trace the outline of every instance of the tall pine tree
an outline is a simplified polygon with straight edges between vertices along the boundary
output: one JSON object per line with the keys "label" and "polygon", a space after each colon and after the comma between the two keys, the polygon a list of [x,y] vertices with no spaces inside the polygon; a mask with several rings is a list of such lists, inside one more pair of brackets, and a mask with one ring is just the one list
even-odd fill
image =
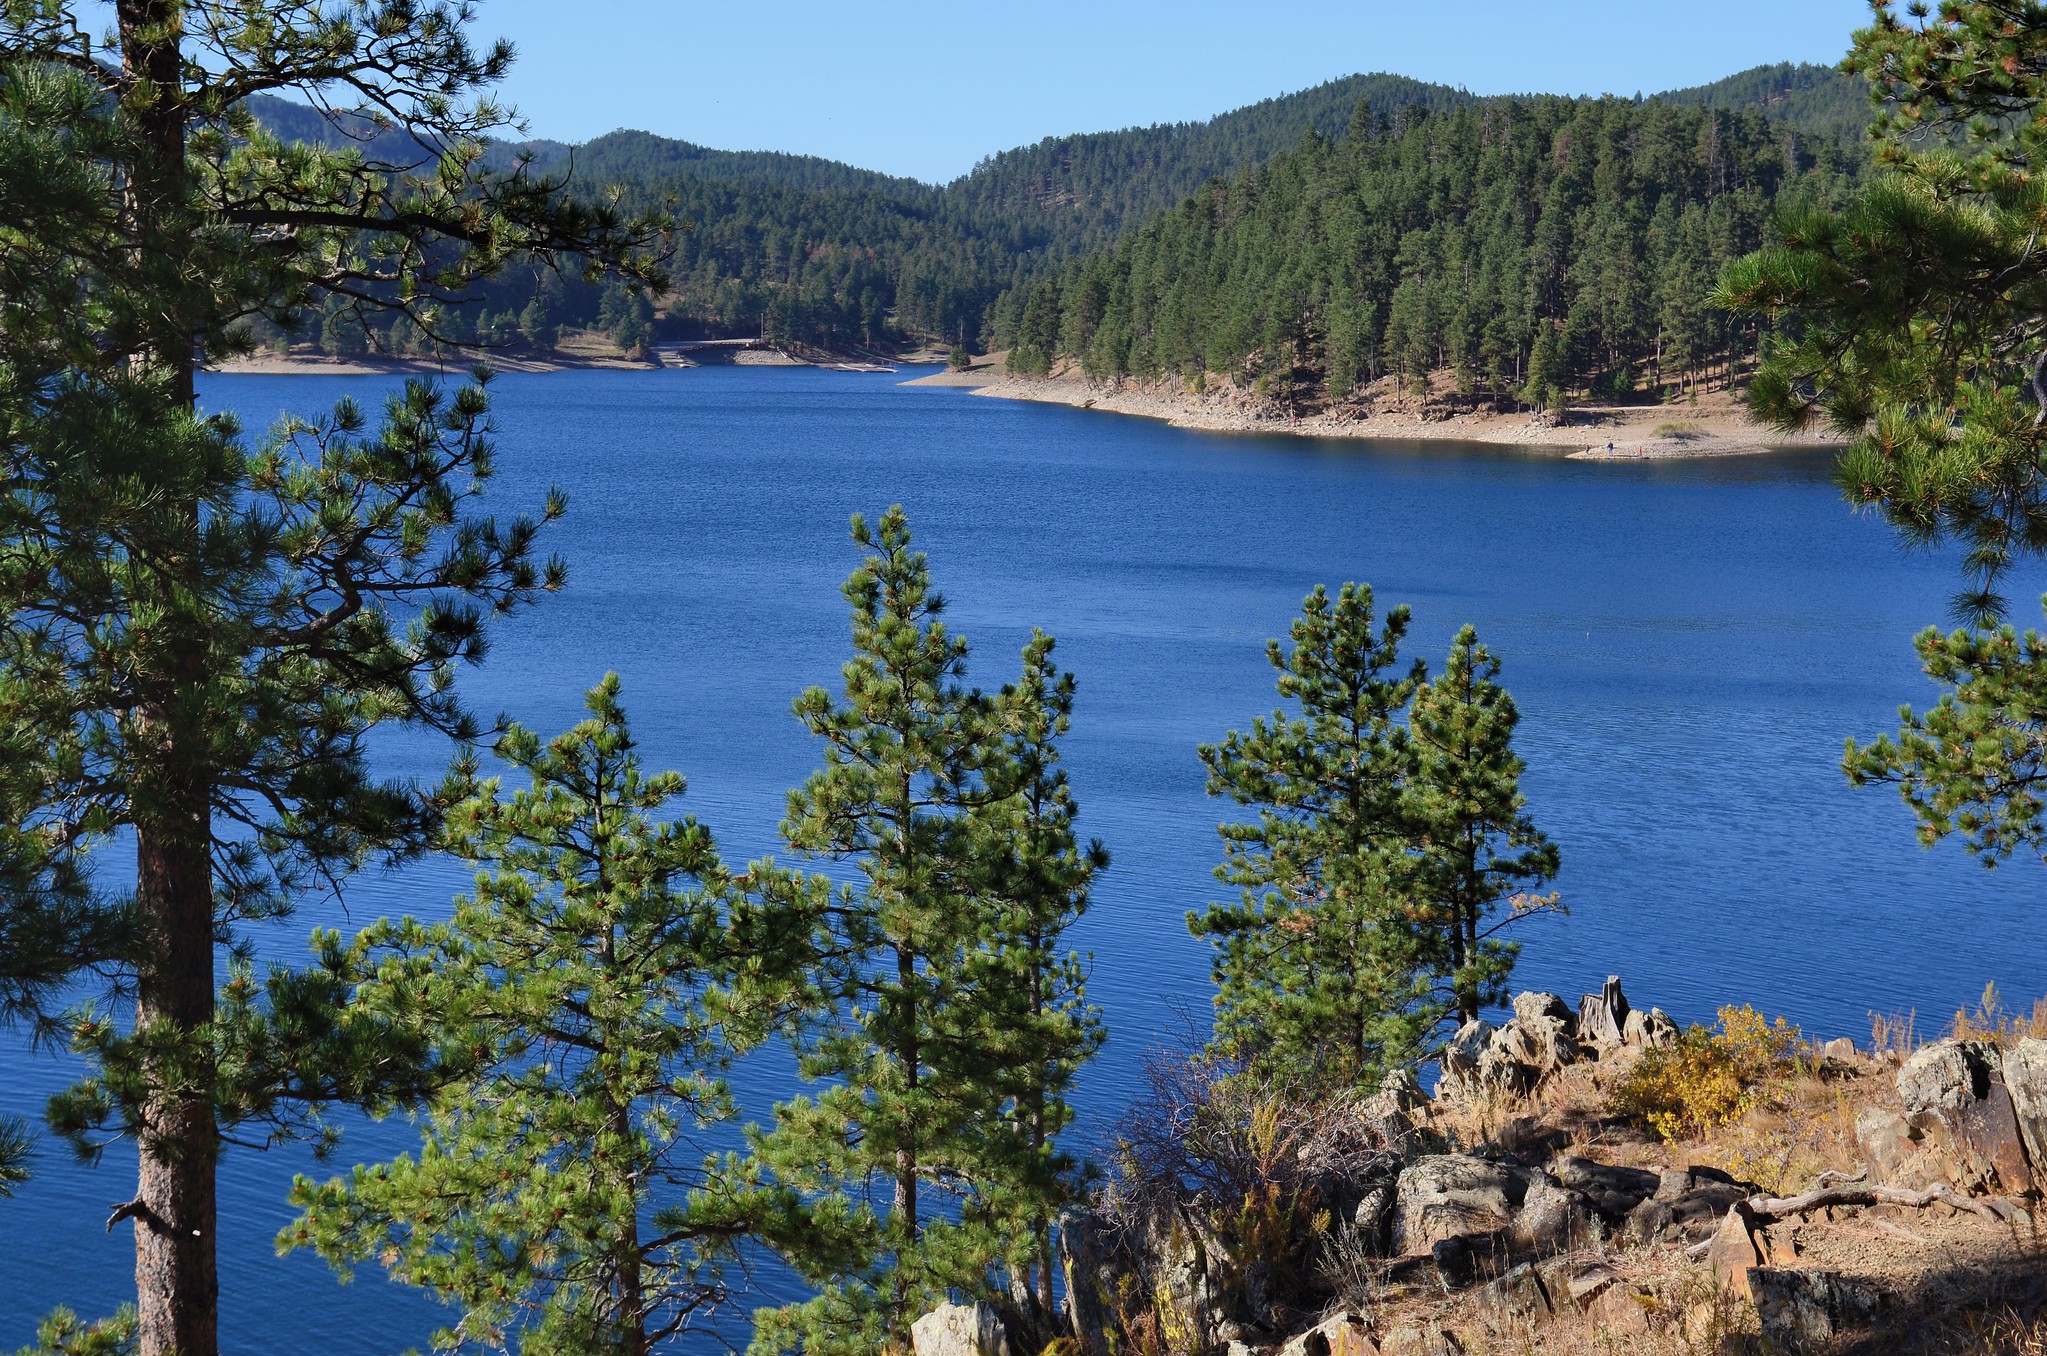
{"label": "tall pine tree", "polygon": [[1239,890],[1239,899],[1188,916],[1189,928],[1215,946],[1215,1050],[1275,1076],[1309,1087],[1354,1086],[1420,1056],[1435,1019],[1429,994],[1426,920],[1408,859],[1404,802],[1411,758],[1400,716],[1426,675],[1420,663],[1403,666],[1398,652],[1410,619],[1406,607],[1393,608],[1377,631],[1370,588],[1346,583],[1334,598],[1318,585],[1291,628],[1292,647],[1267,646],[1281,696],[1294,704],[1200,749],[1210,792],[1256,810],[1256,820],[1222,825],[1225,858],[1215,874]]}
{"label": "tall pine tree", "polygon": [[1526,814],[1518,780],[1525,766],[1511,746],[1519,715],[1512,698],[1497,682],[1500,662],[1478,641],[1475,629],[1467,625],[1456,635],[1442,673],[1415,690],[1408,726],[1413,763],[1407,786],[1408,831],[1416,840],[1419,890],[1428,903],[1431,938],[1442,954],[1435,967],[1447,980],[1452,1014],[1462,1023],[1477,1019],[1482,1009],[1505,1000],[1507,980],[1518,954],[1518,943],[1501,940],[1499,932],[1535,913],[1561,909],[1559,897],[1536,893],[1557,873],[1560,854]]}
{"label": "tall pine tree", "polygon": [[[376,434],[349,404],[318,429],[289,424],[274,445],[250,450],[231,421],[197,412],[198,366],[248,346],[247,320],[290,325],[331,298],[402,309],[422,323],[522,252],[621,259],[656,236],[654,225],[567,203],[557,182],[480,170],[481,139],[508,119],[484,91],[509,68],[510,47],[471,45],[468,8],[385,0],[335,6],[283,0],[115,0],[106,48],[101,7],[57,0],[0,4],[0,281],[0,449],[7,489],[0,525],[0,602],[9,620],[0,662],[0,724],[11,742],[0,819],[71,859],[123,830],[135,843],[133,899],[134,941],[83,959],[121,974],[135,1001],[132,1022],[88,1021],[82,1041],[100,1073],[57,1111],[88,1149],[132,1142],[140,1158],[136,1195],[114,1213],[133,1226],[143,1356],[211,1356],[218,1349],[215,1161],[238,1122],[299,1130],[309,1105],[390,1096],[377,1075],[401,1062],[328,1014],[336,979],[325,964],[261,981],[238,973],[217,997],[216,942],[375,855],[422,846],[430,829],[413,796],[371,774],[364,735],[385,720],[470,733],[448,686],[455,665],[482,656],[484,615],[520,606],[560,577],[531,558],[536,522],[493,525],[463,505],[490,474],[487,409],[479,389],[448,398],[419,388],[395,404]],[[351,109],[373,130],[403,130],[404,164],[349,149],[285,146],[253,123],[247,100],[280,91]]]}
{"label": "tall pine tree", "polygon": [[1094,876],[1108,865],[1108,852],[1097,839],[1081,843],[1073,826],[1078,811],[1057,747],[1070,728],[1076,680],[1053,663],[1054,639],[1039,631],[1023,649],[1021,678],[1002,692],[1005,744],[991,780],[1008,793],[990,807],[979,843],[986,895],[994,912],[984,946],[975,958],[985,973],[973,986],[1002,1007],[990,1016],[988,1037],[1001,1043],[1012,1127],[1011,1164],[991,1182],[989,1209],[1009,1240],[1004,1260],[1011,1277],[1011,1298],[1023,1316],[1045,1332],[1056,1315],[1052,1220],[1074,1194],[1076,1163],[1058,1147],[1057,1135],[1072,1122],[1071,1090],[1075,1076],[1107,1037],[1101,1014],[1086,1001],[1086,960],[1063,947],[1065,930],[1085,915]]}
{"label": "tall pine tree", "polygon": [[802,1216],[791,1193],[762,1186],[748,1164],[705,1156],[698,1134],[739,1115],[724,1072],[796,1011],[823,885],[759,863],[735,880],[700,822],[655,818],[684,788],[679,774],[643,775],[612,675],[587,696],[590,718],[547,743],[515,724],[498,740],[497,754],[531,780],[507,799],[468,755],[446,784],[448,850],[484,868],[448,923],[381,922],[355,941],[357,961],[374,972],[352,1001],[427,1027],[453,1063],[475,1069],[436,1099],[423,1125],[423,1150],[322,1184],[299,1178],[292,1198],[305,1212],[279,1246],[312,1246],[339,1267],[378,1260],[397,1280],[430,1288],[463,1311],[459,1322],[436,1337],[437,1347],[511,1346],[535,1356],[611,1352],[641,1356],[709,1323],[736,1296],[729,1270],[751,1240],[830,1235],[830,1220]]}
{"label": "tall pine tree", "polygon": [[819,1204],[839,1198],[866,1227],[865,1266],[837,1271],[809,1247],[789,1256],[821,1289],[812,1300],[760,1317],[756,1344],[765,1349],[860,1353],[907,1341],[910,1322],[949,1292],[999,1299],[998,1271],[1023,1277],[1016,1289],[1042,1300],[1045,1226],[1062,1192],[1057,1144],[1072,1072],[1100,1042],[1098,1019],[1083,1003],[1080,961],[1059,952],[1059,931],[1084,908],[1089,881],[1102,856],[1072,838],[1072,807],[1052,751],[1066,724],[1071,682],[1049,666],[1050,640],[1033,640],[1022,681],[994,697],[964,686],[967,644],[942,621],[943,605],[899,506],[872,525],[856,516],[852,535],[870,554],[844,586],[852,611],[853,658],[844,668],[843,698],[813,688],[796,701],[797,715],[824,744],[824,766],[792,794],[783,833],[797,851],[850,865],[857,874],[831,911],[819,972],[830,998],[802,1055],[803,1074],[830,1086],[784,1105],[758,1149],[780,1178]]}
{"label": "tall pine tree", "polygon": [[1371,1085],[1389,1069],[1424,1058],[1445,1019],[1468,1020],[1501,998],[1518,950],[1497,933],[1532,913],[1561,907],[1556,896],[1534,894],[1557,870],[1557,852],[1525,816],[1518,782],[1523,765],[1510,746],[1519,713],[1497,679],[1499,665],[1467,626],[1457,634],[1442,675],[1431,681],[1419,660],[1403,668],[1398,655],[1410,614],[1395,607],[1375,634],[1371,590],[1346,583],[1334,600],[1319,586],[1292,627],[1293,648],[1267,647],[1281,694],[1296,704],[1200,750],[1212,792],[1257,808],[1257,821],[1221,825],[1226,856],[1216,875],[1240,890],[1239,900],[1189,915],[1189,928],[1215,946],[1216,1020],[1212,1051],[1265,1076],[1308,1089]]}
{"label": "tall pine tree", "polygon": [[1929,843],[1957,832],[1987,864],[2047,841],[2039,792],[2047,699],[2047,644],[2009,624],[2005,585],[2016,568],[2047,554],[2047,259],[2039,246],[2047,183],[2047,12],[2040,0],[1955,0],[1938,6],[1877,4],[1844,65],[1869,80],[1880,175],[1842,211],[1804,210],[1783,222],[1782,242],[1741,259],[1724,272],[1716,302],[1731,309],[1779,318],[1750,394],[1757,415],[1787,429],[1823,423],[1851,437],[1835,477],[1849,502],[1881,512],[1908,543],[1957,545],[1968,580],[1953,602],[1967,629],[1923,631],[1914,642],[1926,673],[1945,689],[1931,710],[1905,710],[1897,736],[1847,748],[1843,767],[1853,783],[1895,782]]}

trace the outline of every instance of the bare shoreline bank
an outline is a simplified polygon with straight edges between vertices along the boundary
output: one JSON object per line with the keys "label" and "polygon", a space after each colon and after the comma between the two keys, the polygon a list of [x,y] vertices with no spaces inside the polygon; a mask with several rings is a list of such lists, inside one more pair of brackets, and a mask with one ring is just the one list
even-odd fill
{"label": "bare shoreline bank", "polygon": [[1697,406],[1590,406],[1573,410],[1568,423],[1558,427],[1525,415],[1473,414],[1423,420],[1411,414],[1387,413],[1363,417],[1353,412],[1292,418],[1256,409],[1233,392],[1213,391],[1200,395],[1155,384],[1122,383],[1114,386],[1072,376],[1022,376],[1006,373],[992,360],[963,371],[947,371],[908,381],[903,385],[962,388],[980,396],[1045,403],[1164,420],[1173,426],[1202,431],[1276,434],[1320,438],[1473,442],[1542,449],[1574,459],[1628,461],[1744,456],[1823,449],[1842,445],[1831,435],[1791,435],[1755,424],[1734,399],[1722,396]]}
{"label": "bare shoreline bank", "polygon": [[219,363],[208,371],[237,375],[360,376],[391,375],[465,375],[481,363],[500,373],[538,373],[583,370],[661,371],[661,363],[607,358],[582,359],[569,357],[538,358],[505,354],[474,353],[438,358],[371,356],[336,358],[260,353]]}

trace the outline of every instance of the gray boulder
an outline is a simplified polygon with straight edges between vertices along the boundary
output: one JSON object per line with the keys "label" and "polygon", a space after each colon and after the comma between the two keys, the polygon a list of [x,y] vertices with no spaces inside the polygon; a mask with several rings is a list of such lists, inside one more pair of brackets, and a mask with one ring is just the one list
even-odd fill
{"label": "gray boulder", "polygon": [[1587,1235],[1591,1212],[1581,1197],[1542,1175],[1526,1187],[1524,1197],[1508,1228],[1508,1237],[1515,1250],[1526,1255],[1545,1256],[1565,1252],[1579,1245]]}
{"label": "gray boulder", "polygon": [[1372,1340],[1369,1325],[1355,1313],[1346,1310],[1338,1313],[1290,1341],[1281,1351],[1281,1356],[1376,1356],[1379,1347]]}
{"label": "gray boulder", "polygon": [[1546,1015],[1517,1016],[1496,1032],[1489,1049],[1500,1056],[1534,1068],[1541,1077],[1576,1061],[1578,1048],[1570,1025],[1555,1017]]}
{"label": "gray boulder", "polygon": [[1517,1020],[1547,1019],[1557,1021],[1575,1038],[1576,1016],[1559,994],[1542,992],[1526,992],[1513,996],[1512,1005]]}
{"label": "gray boulder", "polygon": [[1612,1195],[1628,1198],[1631,1204],[1655,1196],[1662,1184],[1661,1174],[1656,1171],[1603,1164],[1582,1157],[1560,1156],[1551,1165],[1551,1173],[1562,1185],[1595,1198]]}
{"label": "gray boulder", "polygon": [[1439,1096],[1450,1101],[1467,1100],[1478,1091],[1477,1080],[1480,1064],[1490,1047],[1496,1028],[1482,1019],[1476,1019],[1462,1026],[1439,1055],[1440,1074]]}
{"label": "gray boulder", "polygon": [[1548,1318],[1554,1307],[1543,1280],[1534,1266],[1522,1263],[1490,1282],[1479,1292],[1480,1302],[1499,1317],[1507,1320]]}
{"label": "gray boulder", "polygon": [[1017,1356],[995,1307],[982,1301],[970,1306],[943,1304],[914,1322],[911,1331],[914,1356]]}
{"label": "gray boulder", "polygon": [[2005,1085],[2014,1105],[2014,1111],[2036,1184],[2047,1184],[2047,1040],[2026,1038],[2002,1053],[2002,1072]]}
{"label": "gray boulder", "polygon": [[1915,1054],[1900,1070],[1896,1085],[1911,1126],[1936,1140],[1949,1159],[1955,1186],[1964,1190],[1986,1188],[2016,1195],[2031,1191],[2033,1181],[2013,1099],[2004,1080],[2002,1054],[1989,1042],[1945,1039]]}
{"label": "gray boulder", "polygon": [[1428,1107],[1429,1098],[1412,1068],[1402,1067],[1385,1075],[1376,1093],[1367,1102],[1367,1108],[1374,1111],[1392,1111],[1411,1115]]}
{"label": "gray boulder", "polygon": [[1480,1060],[1477,1072],[1470,1088],[1488,1100],[1521,1098],[1533,1091],[1544,1072],[1540,1067],[1519,1058],[1499,1038],[1509,1033],[1510,1028],[1495,1034],[1494,1040]]}
{"label": "gray boulder", "polygon": [[1361,1198],[1351,1215],[1350,1226],[1352,1234],[1367,1256],[1377,1257],[1385,1255],[1389,1220],[1395,1200],[1395,1188],[1391,1183],[1369,1189]]}
{"label": "gray boulder", "polygon": [[1954,1120],[1966,1104],[1980,1095],[1978,1089],[1985,1076],[1984,1043],[1944,1039],[1926,1047],[1909,1058],[1896,1076],[1896,1088],[1915,1127],[1923,1131]]}
{"label": "gray boulder", "polygon": [[1455,1154],[1423,1156],[1406,1167],[1398,1178],[1392,1226],[1392,1250],[1398,1256],[1412,1256],[1427,1252],[1435,1243],[1473,1233],[1484,1233],[1504,1228],[1527,1193],[1526,1183],[1519,1175],[1500,1165],[1473,1157]]}
{"label": "gray boulder", "polygon": [[1751,1192],[1744,1186],[1728,1183],[1709,1183],[1686,1192],[1669,1203],[1674,1226],[1681,1232],[1695,1239],[1710,1236],[1735,1204],[1747,1200]]}
{"label": "gray boulder", "polygon": [[1918,1144],[1918,1134],[1904,1117],[1881,1107],[1865,1109],[1856,1119],[1855,1132],[1858,1147],[1875,1180],[1881,1183],[1896,1185],[1913,1185],[1909,1179],[1926,1175]]}
{"label": "gray boulder", "polygon": [[1588,1311],[1602,1295],[1621,1282],[1621,1276],[1605,1263],[1571,1263],[1565,1286],[1565,1292],[1573,1307]]}
{"label": "gray boulder", "polygon": [[1652,1198],[1640,1200],[1628,1213],[1625,1219],[1625,1232],[1630,1241],[1644,1245],[1658,1242],[1679,1232],[1674,1204]]}
{"label": "gray boulder", "polygon": [[1652,1049],[1667,1049],[1676,1046],[1679,1034],[1675,1023],[1661,1009],[1653,1008],[1645,1013],[1639,1010],[1630,1010],[1623,1024],[1623,1039],[1627,1046]]}
{"label": "gray boulder", "polygon": [[1378,1091],[1365,1101],[1361,1110],[1364,1119],[1377,1130],[1394,1152],[1404,1154],[1413,1150],[1422,1138],[1416,1126],[1416,1117],[1425,1117],[1430,1105],[1428,1096],[1412,1069],[1402,1068],[1387,1075],[1382,1081]]}

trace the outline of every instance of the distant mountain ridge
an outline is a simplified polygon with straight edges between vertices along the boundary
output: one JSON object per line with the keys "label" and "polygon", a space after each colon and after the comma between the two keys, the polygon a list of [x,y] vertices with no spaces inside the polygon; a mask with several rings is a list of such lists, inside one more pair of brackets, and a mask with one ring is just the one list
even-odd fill
{"label": "distant mountain ridge", "polygon": [[1477,99],[1466,91],[1383,72],[1349,76],[1198,121],[1053,137],[987,157],[945,190],[961,208],[1002,213],[1041,213],[1065,216],[1089,248],[1174,206],[1210,179],[1232,177],[1243,168],[1294,147],[1311,134],[1333,139],[1346,133],[1360,109],[1386,119],[1411,106],[1444,112]]}
{"label": "distant mountain ridge", "polygon": [[[1492,96],[1384,72],[1346,76],[1199,120],[1048,137],[986,156],[969,173],[941,186],[816,156],[784,152],[721,150],[637,129],[620,129],[579,145],[546,139],[494,143],[492,158],[504,164],[523,151],[541,171],[574,169],[579,179],[646,179],[685,174],[720,180],[771,183],[801,190],[860,189],[918,198],[942,192],[964,208],[1004,210],[1072,211],[1094,229],[1120,229],[1175,205],[1208,178],[1227,177],[1314,134],[1333,139],[1345,134],[1360,107],[1388,119],[1406,107],[1445,112]],[[1649,98],[1732,109],[1753,108],[1798,131],[1851,146],[1859,143],[1870,119],[1865,83],[1834,68],[1810,63],[1779,63],[1752,68],[1709,84],[1658,93]],[[260,122],[285,140],[362,146],[366,153],[395,159],[410,142],[401,131],[365,138],[348,134],[320,109],[261,94],[249,104]]]}
{"label": "distant mountain ridge", "polygon": [[[1312,139],[1339,141],[1358,123],[1394,125],[1408,111],[1451,114],[1494,97],[1380,72],[1348,76],[1201,120],[1051,137],[989,156],[948,185],[934,185],[819,157],[771,151],[726,151],[637,130],[620,130],[575,146],[548,140],[493,143],[486,160],[503,168],[526,156],[537,171],[568,174],[577,188],[621,185],[639,205],[666,202],[694,227],[681,235],[673,265],[674,291],[656,325],[670,333],[771,333],[825,347],[884,347],[908,334],[969,343],[986,338],[995,299],[1073,259],[1103,249],[1173,210],[1213,180],[1227,183]],[[1647,101],[1759,112],[1809,145],[1826,145],[1858,162],[1869,110],[1861,82],[1822,66],[1781,64],[1754,68],[1713,84],[1651,96]],[[401,131],[369,136],[310,107],[261,96],[249,105],[259,120],[284,139],[362,146],[366,155],[399,164],[421,162],[426,153]],[[543,287],[540,313],[528,315],[531,280],[524,295],[492,288],[478,335],[506,333],[514,316],[534,335],[592,322],[595,297],[560,299]]]}

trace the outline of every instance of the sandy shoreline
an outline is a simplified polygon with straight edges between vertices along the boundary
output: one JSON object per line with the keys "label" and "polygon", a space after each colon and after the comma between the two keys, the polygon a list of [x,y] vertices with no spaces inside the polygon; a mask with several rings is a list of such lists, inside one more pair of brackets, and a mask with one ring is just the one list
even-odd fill
{"label": "sandy shoreline", "polygon": [[981,396],[1048,403],[1165,420],[1173,426],[1197,430],[1385,440],[1462,441],[1548,449],[1575,459],[1629,461],[1755,455],[1839,446],[1840,439],[1825,435],[1790,435],[1755,424],[1737,402],[1723,394],[1692,406],[1588,406],[1573,410],[1568,424],[1558,428],[1523,415],[1463,415],[1425,420],[1398,412],[1361,417],[1353,413],[1288,418],[1248,407],[1237,394],[1218,390],[1200,396],[1174,387],[1125,383],[1115,387],[1075,377],[1033,377],[1008,374],[992,359],[967,370],[942,372],[902,384],[962,388]]}

